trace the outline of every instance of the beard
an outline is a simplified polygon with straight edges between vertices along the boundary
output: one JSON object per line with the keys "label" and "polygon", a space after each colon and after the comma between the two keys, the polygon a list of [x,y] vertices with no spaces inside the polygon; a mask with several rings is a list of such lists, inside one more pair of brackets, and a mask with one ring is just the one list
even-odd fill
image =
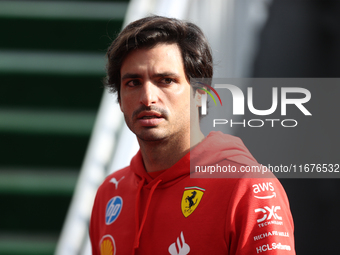
{"label": "beard", "polygon": [[135,133],[138,139],[145,141],[153,142],[162,141],[168,137],[168,134],[162,130],[156,130],[157,128],[155,127],[151,127],[153,128],[143,128],[146,130],[143,130],[137,133]]}
{"label": "beard", "polygon": [[127,116],[128,115],[124,113],[124,115],[125,121],[130,130],[138,137],[138,139],[145,141],[160,141],[166,138],[171,132],[171,127],[163,127],[164,123],[161,124],[161,126],[156,126],[148,127],[138,126],[136,123],[137,117],[140,113],[150,111],[154,111],[160,114],[163,119],[167,122],[168,120],[169,114],[167,110],[159,107],[157,106],[150,106],[140,105],[142,106],[133,112],[131,117]]}
{"label": "beard", "polygon": [[[190,117],[181,116],[177,116],[175,120],[170,117],[168,110],[155,106],[147,106],[143,105],[136,110],[130,115],[124,114],[125,121],[130,130],[135,134],[140,141],[151,142],[156,142],[169,141],[170,137],[175,143],[183,139],[189,131],[190,136]],[[164,121],[156,126],[142,126],[138,124],[138,115],[144,111],[154,111],[160,114]]]}
{"label": "beard", "polygon": [[139,139],[143,141],[161,141],[165,139],[170,135],[171,131],[171,127],[167,127],[163,126],[164,124],[160,127],[160,126],[149,127],[137,126],[132,119],[128,116],[124,114],[125,121],[128,127],[137,137]]}

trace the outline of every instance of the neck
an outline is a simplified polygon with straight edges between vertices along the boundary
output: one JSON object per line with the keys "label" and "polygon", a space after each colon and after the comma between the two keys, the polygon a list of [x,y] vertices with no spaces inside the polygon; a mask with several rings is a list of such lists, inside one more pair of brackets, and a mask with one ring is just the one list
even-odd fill
{"label": "neck", "polygon": [[184,156],[189,152],[191,148],[195,146],[205,138],[203,134],[200,130],[191,134],[191,140],[190,135],[187,137],[168,138],[158,141],[145,141],[138,139],[144,163],[145,168],[147,172],[154,172],[170,168],[172,166],[175,164]]}

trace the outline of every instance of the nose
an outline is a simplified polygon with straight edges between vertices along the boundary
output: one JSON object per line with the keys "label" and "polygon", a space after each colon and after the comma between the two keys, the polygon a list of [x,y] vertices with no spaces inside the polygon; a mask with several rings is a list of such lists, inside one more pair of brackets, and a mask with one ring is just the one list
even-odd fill
{"label": "nose", "polygon": [[141,103],[147,106],[150,106],[156,103],[157,101],[158,95],[158,90],[156,85],[149,81],[146,81],[143,85],[141,89],[140,100]]}

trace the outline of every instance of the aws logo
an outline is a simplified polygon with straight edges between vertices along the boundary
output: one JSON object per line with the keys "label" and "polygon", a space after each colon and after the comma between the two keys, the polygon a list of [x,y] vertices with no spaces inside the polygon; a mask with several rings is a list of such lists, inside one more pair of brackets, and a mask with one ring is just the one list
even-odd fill
{"label": "aws logo", "polygon": [[[255,188],[253,189],[253,193],[256,194],[254,197],[260,199],[270,199],[276,197],[276,193],[274,188],[272,182],[264,182],[266,183],[261,183],[255,184],[251,187]],[[260,196],[257,194],[260,193],[262,194],[263,192],[267,193],[269,191],[273,192],[270,194],[272,195]]]}

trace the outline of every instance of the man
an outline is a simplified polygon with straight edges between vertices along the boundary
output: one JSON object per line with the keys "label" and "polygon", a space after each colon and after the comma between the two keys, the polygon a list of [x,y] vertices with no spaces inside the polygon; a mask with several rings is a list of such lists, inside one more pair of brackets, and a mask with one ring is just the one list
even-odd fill
{"label": "man", "polygon": [[98,190],[93,209],[90,226],[90,232],[93,254],[215,254],[256,254],[260,253],[281,254],[294,254],[293,224],[286,195],[279,182],[274,178],[267,179],[251,178],[231,178],[227,175],[222,178],[211,179],[190,177],[190,161],[198,166],[217,164],[224,166],[238,167],[258,164],[238,138],[213,131],[205,138],[199,127],[199,109],[203,90],[190,86],[190,78],[211,78],[213,73],[211,52],[206,39],[199,28],[194,24],[164,17],[152,16],[133,22],[124,29],[108,49],[107,82],[112,91],[117,92],[118,100],[128,126],[137,137],[141,149],[131,161],[130,166],[114,173],[107,178]]}

